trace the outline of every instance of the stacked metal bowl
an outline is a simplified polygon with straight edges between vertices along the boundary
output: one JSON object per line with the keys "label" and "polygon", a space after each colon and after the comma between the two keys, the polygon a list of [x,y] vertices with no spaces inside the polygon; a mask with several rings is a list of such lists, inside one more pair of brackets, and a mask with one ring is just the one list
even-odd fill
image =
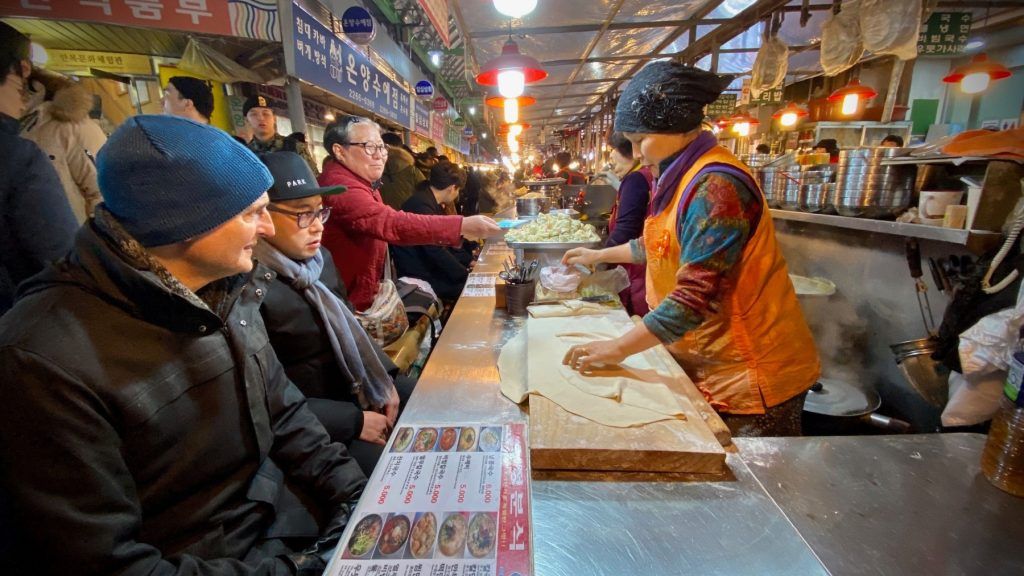
{"label": "stacked metal bowl", "polygon": [[807,166],[803,167],[797,199],[798,209],[805,212],[820,213],[833,213],[832,198],[835,186],[834,179],[837,170],[830,164]]}
{"label": "stacked metal bowl", "polygon": [[758,179],[767,202],[770,208],[778,208],[781,204],[781,197],[777,197],[775,193],[776,182],[785,178],[780,172],[786,167],[774,166],[763,166],[756,171]]}
{"label": "stacked metal bowl", "polygon": [[899,148],[859,148],[840,151],[836,180],[832,203],[839,214],[846,216],[885,218],[897,215],[909,207],[913,195],[916,167],[912,165],[882,166],[884,160],[904,155],[906,150]]}
{"label": "stacked metal bowl", "polygon": [[801,176],[801,167],[798,165],[787,165],[779,168],[776,172],[774,181],[772,194],[780,208],[787,210],[791,210],[796,211],[800,209],[799,199]]}

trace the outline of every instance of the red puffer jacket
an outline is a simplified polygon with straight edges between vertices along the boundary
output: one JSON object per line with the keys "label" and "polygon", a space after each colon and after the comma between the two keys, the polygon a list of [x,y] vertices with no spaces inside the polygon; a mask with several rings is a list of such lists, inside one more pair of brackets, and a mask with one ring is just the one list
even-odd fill
{"label": "red puffer jacket", "polygon": [[348,188],[346,192],[325,197],[324,204],[332,208],[331,217],[325,225],[323,243],[333,255],[335,265],[348,291],[350,300],[357,310],[367,310],[374,300],[383,274],[388,244],[409,245],[421,245],[425,244],[455,246],[461,243],[461,216],[427,216],[397,211],[383,203],[380,193],[370,183],[336,161],[328,160],[318,181],[321,186],[343,185]]}

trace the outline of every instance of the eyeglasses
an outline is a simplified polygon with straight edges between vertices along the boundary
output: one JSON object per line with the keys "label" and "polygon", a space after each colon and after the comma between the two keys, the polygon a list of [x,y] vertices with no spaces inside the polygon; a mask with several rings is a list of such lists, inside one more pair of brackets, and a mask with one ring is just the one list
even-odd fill
{"label": "eyeglasses", "polygon": [[386,156],[388,153],[388,147],[384,144],[375,144],[367,142],[353,142],[346,145],[351,146],[358,146],[362,148],[366,154],[371,155],[378,154]]}
{"label": "eyeglasses", "polygon": [[300,229],[305,229],[312,225],[315,219],[319,219],[321,223],[326,223],[330,215],[331,207],[323,207],[314,211],[298,212],[294,212],[282,209],[271,204],[266,207],[268,211],[275,212],[295,217],[297,224]]}

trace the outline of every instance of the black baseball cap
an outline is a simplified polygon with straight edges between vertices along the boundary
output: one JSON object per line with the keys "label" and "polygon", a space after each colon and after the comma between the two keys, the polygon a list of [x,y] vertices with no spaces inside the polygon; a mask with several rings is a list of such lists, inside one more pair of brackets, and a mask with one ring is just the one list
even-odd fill
{"label": "black baseball cap", "polygon": [[272,187],[268,191],[271,202],[278,202],[304,198],[313,196],[338,194],[346,191],[347,187],[341,185],[324,187],[319,187],[315,176],[306,161],[296,153],[288,151],[280,151],[261,154],[260,159],[268,168],[274,180]]}
{"label": "black baseball cap", "polygon": [[261,95],[251,95],[245,102],[243,106],[243,116],[247,115],[249,111],[253,108],[259,107],[270,108],[269,102],[267,98]]}

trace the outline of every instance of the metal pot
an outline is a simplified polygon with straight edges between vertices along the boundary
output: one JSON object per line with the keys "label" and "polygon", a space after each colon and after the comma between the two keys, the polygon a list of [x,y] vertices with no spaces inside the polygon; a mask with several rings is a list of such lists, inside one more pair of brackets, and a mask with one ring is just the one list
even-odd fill
{"label": "metal pot", "polygon": [[834,188],[834,184],[830,183],[817,183],[813,184],[804,184],[800,186],[799,202],[799,206],[802,211],[814,213],[828,213],[833,211],[832,204],[832,197]]}
{"label": "metal pot", "polygon": [[807,393],[803,410],[803,428],[805,434],[824,435],[840,435],[868,433],[880,429],[890,433],[903,433],[909,431],[910,424],[902,420],[879,414],[875,411],[881,406],[881,400],[877,393],[838,379],[826,379],[822,378]]}
{"label": "metal pot", "polygon": [[940,362],[932,358],[933,353],[937,350],[938,342],[933,337],[902,342],[890,346],[900,370],[909,385],[933,406],[944,407],[948,401],[948,386],[949,370]]}
{"label": "metal pot", "polygon": [[519,218],[528,217],[535,217],[541,213],[547,213],[551,206],[551,198],[546,197],[522,198],[517,198],[515,201],[517,215]]}

